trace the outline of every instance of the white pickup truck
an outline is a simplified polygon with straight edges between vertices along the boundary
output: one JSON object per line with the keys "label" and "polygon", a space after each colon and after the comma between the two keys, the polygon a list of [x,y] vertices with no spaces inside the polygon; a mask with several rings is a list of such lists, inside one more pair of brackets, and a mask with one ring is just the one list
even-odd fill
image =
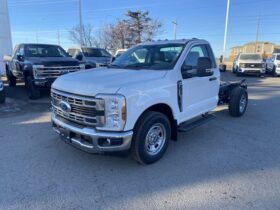
{"label": "white pickup truck", "polygon": [[272,55],[271,59],[268,59],[266,65],[266,71],[276,77],[279,76],[280,76],[280,53],[276,53]]}
{"label": "white pickup truck", "polygon": [[127,151],[131,151],[136,160],[144,164],[150,164],[160,159],[167,149],[169,140],[177,140],[177,131],[185,131],[200,124],[210,118],[208,112],[216,108],[218,104],[229,104],[229,111],[232,116],[238,117],[243,115],[246,110],[248,101],[247,86],[242,82],[220,84],[220,73],[217,67],[212,49],[207,41],[198,39],[190,39],[191,40],[149,42],[137,45],[126,52],[118,58],[108,67],[74,73],[60,77],[53,83],[51,91],[52,101],[52,125],[55,131],[67,142],[78,148],[91,153],[97,153]]}
{"label": "white pickup truck", "polygon": [[266,65],[262,58],[261,54],[255,53],[240,53],[235,59],[233,65],[233,73],[236,73],[238,77],[239,76],[246,74],[254,74],[260,76],[264,76],[264,75],[266,71]]}

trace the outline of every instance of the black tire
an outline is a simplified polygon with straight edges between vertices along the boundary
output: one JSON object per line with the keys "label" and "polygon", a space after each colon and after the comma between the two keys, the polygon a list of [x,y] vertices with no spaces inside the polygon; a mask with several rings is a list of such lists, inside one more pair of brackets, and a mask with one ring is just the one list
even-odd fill
{"label": "black tire", "polygon": [[15,87],[16,85],[16,81],[17,83],[16,78],[16,77],[12,75],[13,74],[9,71],[8,67],[6,70],[6,74],[8,81],[9,87]]}
{"label": "black tire", "polygon": [[34,85],[33,80],[32,82],[32,78],[31,76],[27,76],[25,80],[25,84],[28,97],[33,100],[39,99],[41,95],[40,93],[40,89]]}
{"label": "black tire", "polygon": [[6,99],[5,94],[5,90],[1,90],[3,91],[0,91],[0,104],[3,103],[5,103],[5,97]]}
{"label": "black tire", "polygon": [[[246,111],[248,103],[248,94],[246,89],[241,87],[237,87],[233,89],[230,94],[229,108],[229,112],[231,116],[235,117],[239,117],[243,116]],[[242,105],[242,109],[241,107]]]}
{"label": "black tire", "polygon": [[243,74],[239,72],[236,72],[236,76],[239,77],[241,77]]}
{"label": "black tire", "polygon": [[[169,141],[171,138],[171,126],[169,121],[167,117],[163,114],[158,112],[148,111],[141,116],[136,125],[134,129],[134,134],[133,138],[132,151],[133,157],[141,164],[151,164],[161,159],[167,149]],[[166,139],[161,143],[157,143],[159,144],[157,148],[154,148],[158,150],[156,154],[151,154],[151,147],[147,144],[151,141],[155,141],[157,142],[160,136]],[[161,126],[159,130],[162,129],[162,133],[157,135],[153,140],[152,132],[157,126]],[[150,134],[150,141],[147,142],[147,135]]]}
{"label": "black tire", "polygon": [[278,77],[276,70],[276,67],[274,65],[272,72],[273,77]]}

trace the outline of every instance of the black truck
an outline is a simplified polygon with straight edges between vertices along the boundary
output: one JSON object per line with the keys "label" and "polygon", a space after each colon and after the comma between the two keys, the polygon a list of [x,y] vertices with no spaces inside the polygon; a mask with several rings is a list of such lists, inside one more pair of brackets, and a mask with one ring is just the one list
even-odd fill
{"label": "black truck", "polygon": [[70,57],[68,53],[61,47],[56,45],[42,44],[20,44],[15,47],[12,56],[5,56],[4,61],[6,64],[6,75],[10,86],[12,87],[16,86],[17,80],[21,80],[25,82],[25,84],[28,96],[31,99],[36,99],[40,98],[41,89],[46,88],[50,88],[52,83],[54,82],[56,78],[64,74],[81,70],[85,69],[85,65],[79,61]]}

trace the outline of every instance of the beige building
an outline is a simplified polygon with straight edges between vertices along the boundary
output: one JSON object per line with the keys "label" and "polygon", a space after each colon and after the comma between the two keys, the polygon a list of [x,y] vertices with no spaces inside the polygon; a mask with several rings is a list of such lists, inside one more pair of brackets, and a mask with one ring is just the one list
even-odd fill
{"label": "beige building", "polygon": [[230,53],[229,56],[230,60],[234,60],[235,57],[240,53],[258,53],[263,54],[264,57],[271,57],[274,51],[280,50],[280,46],[275,45],[274,43],[268,42],[257,42],[259,43],[254,42],[250,42],[242,46],[237,46],[230,49]]}

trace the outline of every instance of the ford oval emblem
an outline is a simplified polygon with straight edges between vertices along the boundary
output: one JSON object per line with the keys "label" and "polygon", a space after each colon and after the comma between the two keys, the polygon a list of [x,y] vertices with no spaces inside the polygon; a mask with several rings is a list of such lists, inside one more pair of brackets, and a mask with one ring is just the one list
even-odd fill
{"label": "ford oval emblem", "polygon": [[66,103],[68,102],[62,101],[60,103],[59,101],[59,106],[61,109],[63,111],[67,113],[71,112],[71,108],[70,104]]}

